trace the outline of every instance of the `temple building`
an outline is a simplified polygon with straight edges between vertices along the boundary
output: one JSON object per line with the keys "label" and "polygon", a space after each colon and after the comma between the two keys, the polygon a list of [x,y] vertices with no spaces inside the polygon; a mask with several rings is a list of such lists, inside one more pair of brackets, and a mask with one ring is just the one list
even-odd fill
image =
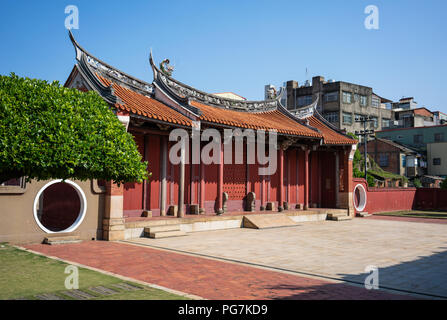
{"label": "temple building", "polygon": [[[77,63],[67,81],[65,86],[86,90],[94,90],[106,100],[119,117],[127,120],[129,132],[133,135],[143,157],[148,163],[152,177],[144,184],[128,183],[122,188],[123,217],[140,217],[144,211],[150,211],[152,217],[173,214],[179,217],[191,214],[211,215],[249,210],[261,211],[270,208],[278,210],[314,207],[333,208],[351,208],[349,197],[351,178],[350,158],[352,146],[356,142],[328,123],[316,110],[316,102],[293,114],[280,104],[281,94],[264,101],[251,101],[228,98],[224,95],[209,94],[189,86],[173,78],[166,60],[157,67],[151,53],[150,63],[154,76],[153,83],[141,81],[109,65],[88,53],[71,37],[76,50]],[[189,160],[176,165],[170,163],[168,155],[174,143],[168,139],[170,132],[178,127],[190,131],[190,140],[194,122],[200,122],[201,130],[212,128],[222,131],[227,128],[270,130],[277,132],[277,171],[272,175],[258,175],[259,163],[248,164],[245,157],[243,164],[230,163],[194,164]],[[250,192],[253,197],[253,205],[247,203]],[[222,145],[220,159],[224,158],[223,138]],[[200,148],[207,144],[202,141]]]}
{"label": "temple building", "polygon": [[[87,215],[95,216],[76,222],[81,231],[77,232],[74,226],[64,230],[64,234],[80,234],[82,238],[92,237],[95,227],[98,239],[117,240],[125,238],[126,221],[143,217],[147,219],[178,218],[197,216],[208,217],[219,215],[223,216],[251,212],[282,212],[301,211],[313,208],[343,208],[347,216],[354,217],[352,177],[352,162],[355,146],[357,142],[329,123],[316,110],[317,101],[291,113],[281,103],[282,92],[272,94],[267,100],[257,101],[238,99],[227,94],[209,94],[187,85],[172,77],[172,70],[167,59],[156,65],[151,52],[149,61],[154,78],[152,83],[137,79],[111,66],[97,58],[81,47],[70,32],[70,38],[76,51],[76,63],[64,86],[85,91],[95,91],[106,101],[134,139],[151,175],[150,179],[142,183],[127,183],[118,187],[110,182],[92,183],[91,191],[86,185],[82,184],[88,202],[91,196],[95,200],[88,204]],[[170,135],[177,129],[183,129],[187,134],[188,145],[193,147],[186,153],[180,152],[182,159],[179,163],[172,163],[169,156],[179,141],[170,141]],[[257,158],[248,160],[254,145],[256,150],[262,146],[267,155],[277,160],[276,168],[271,174],[261,175],[259,170],[269,165]],[[263,140],[256,135],[255,140],[243,139],[242,161],[236,161],[237,152],[228,153],[228,143],[231,150],[236,150],[237,135],[249,130],[265,132],[267,139]],[[221,136],[216,143],[221,147],[213,149],[210,154],[213,159],[222,160],[206,163],[200,159],[211,141],[216,142],[216,135],[209,136],[210,129]],[[225,129],[232,129],[236,136],[224,142]],[[201,140],[194,149],[194,133],[201,133]],[[87,232],[82,229],[84,223],[92,223]],[[276,140],[273,147],[269,136],[275,136]],[[32,239],[38,239],[36,227],[30,226],[37,235]]]}

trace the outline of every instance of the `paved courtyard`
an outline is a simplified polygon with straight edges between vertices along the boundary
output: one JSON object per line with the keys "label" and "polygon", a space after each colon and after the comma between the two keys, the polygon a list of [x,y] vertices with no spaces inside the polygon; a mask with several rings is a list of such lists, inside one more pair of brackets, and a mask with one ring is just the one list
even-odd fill
{"label": "paved courtyard", "polygon": [[185,237],[161,239],[137,239],[132,242],[168,249],[243,262],[291,271],[304,276],[320,276],[329,280],[336,279],[353,283],[363,283],[366,277],[365,268],[371,265],[379,267],[379,285],[383,288],[389,288],[442,297],[447,297],[447,225],[373,219],[356,219],[346,222],[307,222],[294,227],[258,230],[246,229],[236,229],[208,232],[192,233]]}
{"label": "paved courtyard", "polygon": [[273,271],[240,264],[227,262],[141,246],[116,242],[91,241],[81,243],[49,246],[41,244],[27,246],[27,248],[51,256],[61,258],[70,263],[77,263],[148,283],[157,285],[214,300],[291,299],[297,300],[308,299],[328,300],[335,299],[409,299],[409,295],[400,295],[374,290],[367,290],[363,287],[358,287],[341,283],[281,272]]}

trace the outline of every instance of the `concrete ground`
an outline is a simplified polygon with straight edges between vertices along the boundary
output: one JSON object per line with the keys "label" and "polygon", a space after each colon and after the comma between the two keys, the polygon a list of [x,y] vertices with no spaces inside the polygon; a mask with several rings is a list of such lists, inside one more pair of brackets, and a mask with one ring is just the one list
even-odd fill
{"label": "concrete ground", "polygon": [[225,259],[268,267],[272,270],[290,271],[301,276],[314,276],[331,281],[335,279],[345,282],[363,284],[368,274],[364,271],[367,266],[375,266],[379,268],[379,287],[387,289],[394,289],[402,291],[423,294],[427,297],[447,297],[447,224],[418,223],[403,221],[372,219],[355,219],[347,222],[307,222],[294,227],[258,230],[248,229],[237,229],[192,233],[185,237],[158,239],[136,239],[131,242],[153,247]]}

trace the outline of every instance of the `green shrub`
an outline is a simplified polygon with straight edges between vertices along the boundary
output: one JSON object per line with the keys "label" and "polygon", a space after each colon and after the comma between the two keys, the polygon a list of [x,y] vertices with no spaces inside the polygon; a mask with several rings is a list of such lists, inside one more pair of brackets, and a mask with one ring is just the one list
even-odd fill
{"label": "green shrub", "polygon": [[375,179],[373,178],[374,177],[368,174],[367,177],[367,182],[369,187],[374,187],[375,185]]}
{"label": "green shrub", "polygon": [[421,188],[422,186],[422,185],[421,181],[417,178],[415,178],[413,182],[413,183],[416,188]]}
{"label": "green shrub", "polygon": [[61,87],[58,82],[49,83],[42,80],[22,78],[12,74],[8,76],[0,76],[0,182],[24,176],[29,180],[64,179],[72,178],[81,180],[96,179],[112,180],[117,183],[134,181],[140,182],[147,178],[147,163],[141,161],[141,156],[133,139],[100,96],[94,92],[83,93],[77,90]]}
{"label": "green shrub", "polygon": [[446,178],[441,182],[440,187],[442,189],[447,189],[447,178]]}

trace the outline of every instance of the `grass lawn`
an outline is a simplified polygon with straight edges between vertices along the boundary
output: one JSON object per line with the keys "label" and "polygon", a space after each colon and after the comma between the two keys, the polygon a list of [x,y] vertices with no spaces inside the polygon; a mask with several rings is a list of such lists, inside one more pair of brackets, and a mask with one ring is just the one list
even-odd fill
{"label": "grass lawn", "polygon": [[[18,249],[4,243],[0,243],[0,300],[15,299],[21,298],[30,299],[37,299],[34,295],[43,294],[56,294],[70,301],[71,298],[61,293],[68,290],[65,287],[65,278],[70,275],[65,273],[65,269],[68,264]],[[156,289],[134,283],[125,281],[121,279],[84,268],[78,268],[79,272],[79,289],[96,297],[91,299],[108,300],[108,299],[119,300],[168,300],[187,299],[184,297]],[[103,286],[118,292],[112,295],[101,295],[88,289],[97,286]],[[118,284],[120,283],[128,283],[139,288],[138,290],[128,291],[114,287],[113,284]]]}
{"label": "grass lawn", "polygon": [[411,211],[403,211],[393,212],[375,213],[374,215],[394,216],[407,217],[423,218],[438,219],[447,219],[447,212],[445,211],[421,211],[413,210]]}

